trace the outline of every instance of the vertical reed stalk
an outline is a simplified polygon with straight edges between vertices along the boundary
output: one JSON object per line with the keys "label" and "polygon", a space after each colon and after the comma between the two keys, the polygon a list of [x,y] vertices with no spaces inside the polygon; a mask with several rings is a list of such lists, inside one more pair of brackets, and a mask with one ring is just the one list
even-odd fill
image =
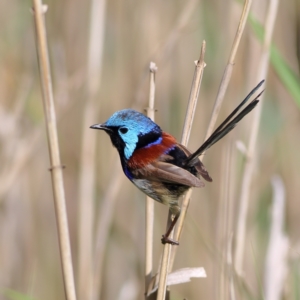
{"label": "vertical reed stalk", "polygon": [[[145,245],[145,298],[147,298],[147,292],[149,283],[152,277],[153,263],[153,238],[154,216],[154,200],[147,196],[146,199],[146,231],[145,238],[146,236]],[[149,101],[149,105],[147,109],[147,115],[150,119],[154,121],[154,117],[155,111],[154,107],[155,95],[155,77],[157,70],[157,66],[152,61],[149,68],[150,72],[150,80]]]}
{"label": "vertical reed stalk", "polygon": [[231,155],[232,153],[231,148],[233,148],[229,146],[223,151],[222,160],[222,167],[221,198],[219,204],[217,219],[217,226],[216,243],[218,248],[220,252],[221,259],[219,268],[216,269],[219,275],[219,282],[218,287],[216,290],[216,298],[222,300],[228,299],[229,283],[229,277],[225,276],[229,273],[228,255],[231,253],[228,253],[228,245],[230,242],[230,232],[231,228],[229,227],[230,219],[230,212],[231,208],[230,201],[230,185],[231,187],[230,181],[232,177],[231,174]]}
{"label": "vertical reed stalk", "polygon": [[[166,284],[167,280],[167,276],[169,272],[169,265],[171,250],[172,245],[170,244],[165,244],[163,250],[162,260],[161,262],[159,274],[159,278],[157,296],[157,300],[165,300],[166,296],[166,288],[167,288]],[[170,235],[171,239],[173,236],[173,231]],[[168,217],[168,225],[169,223],[170,217],[169,219]]]}
{"label": "vertical reed stalk", "polygon": [[94,262],[94,244],[93,239],[94,213],[95,169],[95,157],[96,135],[92,133],[89,127],[96,117],[95,103],[101,82],[102,57],[103,51],[104,32],[105,22],[105,0],[92,0],[91,4],[90,19],[90,26],[87,63],[87,99],[83,114],[83,131],[81,157],[81,168],[79,186],[79,245],[78,268],[78,293],[80,299],[93,299],[94,288],[93,284]]}
{"label": "vertical reed stalk", "polygon": [[277,175],[274,175],[271,182],[273,190],[272,216],[271,221],[269,242],[266,257],[264,275],[264,294],[266,300],[279,300],[284,298],[284,284],[288,268],[288,264],[289,240],[285,233],[284,227],[286,211],[286,195],[285,186],[281,178]]}
{"label": "vertical reed stalk", "polygon": [[[191,129],[195,111],[196,106],[199,94],[203,72],[205,66],[204,57],[206,46],[205,40],[203,41],[199,60],[196,63],[195,71],[192,84],[186,116],[184,126],[182,140],[182,144],[185,145],[187,144]],[[162,261],[160,271],[158,289],[157,300],[164,300],[166,293],[166,285],[167,275],[171,269],[172,265],[170,262],[174,263],[170,258],[172,246],[166,243],[164,247]],[[182,229],[184,218],[189,201],[189,198],[187,204],[183,203],[181,215],[178,221],[178,230],[175,231],[179,235],[175,235],[175,240],[179,240],[179,236]],[[168,221],[171,219],[171,213],[169,213]],[[173,231],[170,236],[172,239]],[[190,192],[187,193],[190,194]]]}
{"label": "vertical reed stalk", "polygon": [[[191,89],[188,106],[186,115],[184,125],[181,141],[183,145],[187,146],[194,117],[196,106],[198,100],[204,69],[206,65],[204,59],[206,48],[206,43],[207,42],[203,41],[200,54],[200,57],[196,65],[194,76]],[[178,220],[177,225],[175,229],[174,239],[179,241],[182,233],[183,226],[189,205],[192,193],[192,189],[190,189],[185,196],[182,202],[181,209],[181,214]],[[171,257],[170,270],[172,270],[176,254],[177,248],[173,248]]]}
{"label": "vertical reed stalk", "polygon": [[237,30],[234,40],[229,59],[223,75],[216,99],[209,124],[206,135],[205,140],[210,136],[212,132],[214,127],[225,95],[229,82],[231,78],[232,72],[234,66],[235,60],[236,55],[244,29],[249,13],[252,2],[252,0],[246,0],[243,9],[242,13]]}
{"label": "vertical reed stalk", "polygon": [[54,197],[56,219],[57,223],[61,259],[66,299],[71,300],[76,300],[76,296],[75,289],[71,251],[69,236],[69,232],[64,191],[63,180],[63,166],[61,165],[58,139],[56,123],[56,118],[53,95],[52,82],[50,68],[47,42],[46,35],[46,30],[44,20],[44,14],[47,8],[47,7],[43,5],[41,0],[33,0],[33,9],[36,29],[36,33],[38,56],[43,97],[43,103],[46,123],[49,151],[51,167],[50,167]]}
{"label": "vertical reed stalk", "polygon": [[[246,161],[242,180],[238,218],[236,238],[236,249],[234,258],[236,271],[240,275],[242,275],[243,269],[243,258],[245,242],[245,238],[247,214],[250,192],[250,188],[254,169],[256,162],[254,158],[257,140],[258,131],[262,108],[262,102],[254,111],[253,116],[253,120],[246,157]],[[270,46],[274,27],[278,8],[278,0],[271,0],[268,9],[265,27],[265,33],[263,45],[263,50],[259,66],[258,76],[258,80],[260,80],[267,77],[267,74],[269,63]],[[262,95],[261,100],[263,99],[264,95]]]}

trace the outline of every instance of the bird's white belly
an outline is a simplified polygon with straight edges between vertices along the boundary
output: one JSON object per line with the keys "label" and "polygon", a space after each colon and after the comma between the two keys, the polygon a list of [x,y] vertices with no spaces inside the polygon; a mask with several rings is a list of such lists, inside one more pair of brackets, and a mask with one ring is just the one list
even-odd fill
{"label": "bird's white belly", "polygon": [[137,187],[143,192],[150,197],[156,200],[157,201],[162,202],[158,198],[156,194],[152,188],[152,184],[148,180],[142,179],[133,179],[132,181],[136,187]]}

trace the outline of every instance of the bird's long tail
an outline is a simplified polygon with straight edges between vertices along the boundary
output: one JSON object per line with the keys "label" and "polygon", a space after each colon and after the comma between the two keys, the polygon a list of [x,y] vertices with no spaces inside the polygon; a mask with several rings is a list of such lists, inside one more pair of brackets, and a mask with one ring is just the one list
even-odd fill
{"label": "bird's long tail", "polygon": [[191,155],[185,161],[184,165],[188,166],[192,166],[201,154],[221,139],[233,129],[241,119],[245,116],[256,106],[260,99],[258,99],[263,92],[261,92],[237,115],[236,114],[241,108],[251,97],[259,88],[264,82],[264,80],[262,80],[246,97],[233,111],[219,126],[203,144]]}

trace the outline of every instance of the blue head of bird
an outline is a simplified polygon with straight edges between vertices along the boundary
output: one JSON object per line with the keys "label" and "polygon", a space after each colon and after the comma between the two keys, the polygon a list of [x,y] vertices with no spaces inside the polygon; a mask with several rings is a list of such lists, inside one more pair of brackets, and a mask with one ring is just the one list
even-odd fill
{"label": "blue head of bird", "polygon": [[102,124],[96,124],[91,126],[90,128],[103,130],[110,136],[112,144],[116,147],[120,155],[121,160],[128,160],[133,154],[135,150],[144,147],[149,147],[149,146],[160,142],[161,140],[162,131],[160,127],[149,118],[143,114],[134,110],[130,109],[125,109],[120,111],[115,112],[107,121]]}

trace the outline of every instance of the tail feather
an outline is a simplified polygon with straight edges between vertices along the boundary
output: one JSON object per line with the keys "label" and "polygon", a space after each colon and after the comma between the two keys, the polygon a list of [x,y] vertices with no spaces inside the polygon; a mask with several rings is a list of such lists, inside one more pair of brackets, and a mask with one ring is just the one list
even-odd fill
{"label": "tail feather", "polygon": [[245,116],[256,106],[259,101],[258,98],[262,95],[263,91],[256,96],[254,100],[253,100],[236,116],[236,114],[241,108],[251,97],[258,89],[264,82],[264,80],[262,80],[246,97],[233,111],[217,128],[205,142],[191,155],[187,158],[184,164],[188,166],[193,165],[200,155],[209,148],[221,139],[233,129],[241,119]]}

